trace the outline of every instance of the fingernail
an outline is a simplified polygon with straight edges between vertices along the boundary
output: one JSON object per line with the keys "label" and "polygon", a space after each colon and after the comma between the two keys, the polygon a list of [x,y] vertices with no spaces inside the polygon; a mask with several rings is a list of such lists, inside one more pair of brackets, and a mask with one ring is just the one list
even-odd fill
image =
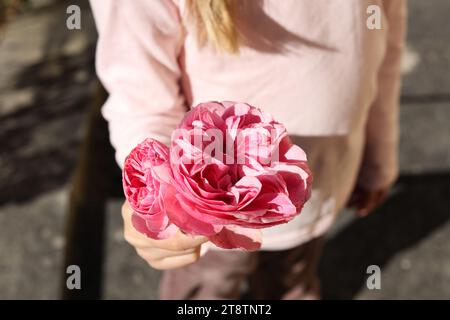
{"label": "fingernail", "polygon": [[204,256],[209,250],[209,246],[208,243],[205,243],[201,245],[200,250],[200,257]]}

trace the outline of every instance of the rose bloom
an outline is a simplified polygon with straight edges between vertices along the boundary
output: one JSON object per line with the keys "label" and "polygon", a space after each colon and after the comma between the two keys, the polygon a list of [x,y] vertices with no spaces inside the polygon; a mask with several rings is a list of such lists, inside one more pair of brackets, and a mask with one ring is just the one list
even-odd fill
{"label": "rose bloom", "polygon": [[170,149],[170,164],[172,171],[172,180],[165,195],[165,203],[170,221],[187,233],[207,236],[216,245],[223,248],[242,248],[252,250],[259,248],[261,243],[261,234],[258,229],[265,228],[288,222],[296,216],[310,196],[312,177],[306,162],[306,156],[301,148],[291,143],[284,126],[262,111],[245,103],[227,102],[206,102],[198,105],[188,113],[172,136],[172,143]]}
{"label": "rose bloom", "polygon": [[132,222],[136,230],[154,239],[164,239],[169,237],[175,233],[177,229],[175,225],[171,224],[167,216],[164,201],[165,184],[170,180],[169,153],[168,147],[161,143],[153,139],[147,139],[133,149],[125,161],[123,172],[123,187],[125,195],[130,205],[134,212],[132,216]]}

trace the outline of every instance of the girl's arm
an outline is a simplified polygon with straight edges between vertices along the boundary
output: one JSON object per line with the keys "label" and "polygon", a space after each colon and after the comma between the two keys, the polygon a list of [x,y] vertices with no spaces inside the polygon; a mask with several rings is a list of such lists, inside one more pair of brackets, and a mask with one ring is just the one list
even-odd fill
{"label": "girl's arm", "polygon": [[404,41],[406,28],[406,1],[402,0],[386,0],[382,2],[387,20],[383,27],[387,28],[387,49],[384,61],[379,71],[378,80],[378,95],[370,110],[366,131],[366,148],[359,178],[358,185],[368,190],[378,190],[387,188],[394,182],[398,174],[398,151],[399,129],[399,102],[401,78],[401,58],[404,45]]}
{"label": "girl's arm", "polygon": [[170,135],[185,113],[186,102],[180,87],[181,72],[178,59],[182,46],[182,30],[177,9],[170,0],[155,1],[137,0],[92,0],[91,4],[96,22],[99,35],[96,58],[96,67],[98,76],[110,95],[102,110],[102,114],[109,123],[110,139],[116,150],[116,160],[122,168],[126,156],[136,145],[147,137],[152,137],[166,144],[170,142]]}
{"label": "girl's arm", "polygon": [[[181,92],[180,85],[181,72],[178,63],[178,57],[181,49],[182,35],[176,9],[169,0],[92,0],[91,2],[99,34],[97,50],[97,72],[102,82],[111,95],[101,111],[109,123],[111,141],[116,150],[116,158],[119,165],[123,168],[124,159],[135,146],[147,137],[152,137],[169,144],[171,133],[181,119],[185,111],[185,100]],[[121,209],[124,222],[124,237],[136,249],[137,253],[153,267],[159,269],[171,269],[185,266],[198,260],[200,256],[200,245],[208,239],[201,237],[188,237],[180,232],[166,240],[153,240],[139,233],[131,224],[132,210],[126,201]]]}

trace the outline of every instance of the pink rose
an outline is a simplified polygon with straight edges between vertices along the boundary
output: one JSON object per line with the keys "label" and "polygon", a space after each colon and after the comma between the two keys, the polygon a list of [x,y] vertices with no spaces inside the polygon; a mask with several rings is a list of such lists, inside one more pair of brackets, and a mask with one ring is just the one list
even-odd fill
{"label": "pink rose", "polygon": [[247,104],[231,102],[209,102],[200,104],[189,112],[172,136],[172,142],[170,150],[170,162],[173,178],[165,196],[168,218],[181,229],[187,233],[206,236],[218,246],[225,248],[243,248],[253,250],[259,248],[261,241],[259,229],[288,222],[298,214],[310,195],[312,177],[306,162],[306,155],[299,147],[291,143],[284,126],[262,111]]}
{"label": "pink rose", "polygon": [[167,216],[163,199],[166,188],[165,185],[170,179],[171,174],[168,160],[169,156],[169,151],[167,146],[153,139],[146,139],[131,151],[125,162],[123,172],[123,186],[126,198],[134,212],[132,216],[132,222],[134,227],[140,232],[154,239],[164,239],[169,237],[177,231],[176,225],[171,224]]}

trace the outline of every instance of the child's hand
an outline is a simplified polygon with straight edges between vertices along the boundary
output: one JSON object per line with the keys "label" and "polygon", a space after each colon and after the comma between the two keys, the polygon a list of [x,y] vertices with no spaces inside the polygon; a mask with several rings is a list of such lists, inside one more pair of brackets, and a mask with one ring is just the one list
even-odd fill
{"label": "child's hand", "polygon": [[382,189],[374,191],[372,190],[368,190],[359,186],[356,186],[353,192],[347,205],[348,207],[352,207],[356,209],[356,214],[362,217],[366,216],[376,209],[377,207],[383,203],[388,193],[388,189]]}
{"label": "child's hand", "polygon": [[163,240],[153,240],[140,233],[132,226],[131,218],[133,211],[126,200],[122,208],[122,215],[124,222],[124,234],[125,240],[135,248],[139,256],[143,258],[152,268],[163,270],[177,268],[193,263],[200,258],[200,248],[202,243],[209,240],[205,237],[198,236],[194,237],[186,235],[180,231],[170,238]]}

